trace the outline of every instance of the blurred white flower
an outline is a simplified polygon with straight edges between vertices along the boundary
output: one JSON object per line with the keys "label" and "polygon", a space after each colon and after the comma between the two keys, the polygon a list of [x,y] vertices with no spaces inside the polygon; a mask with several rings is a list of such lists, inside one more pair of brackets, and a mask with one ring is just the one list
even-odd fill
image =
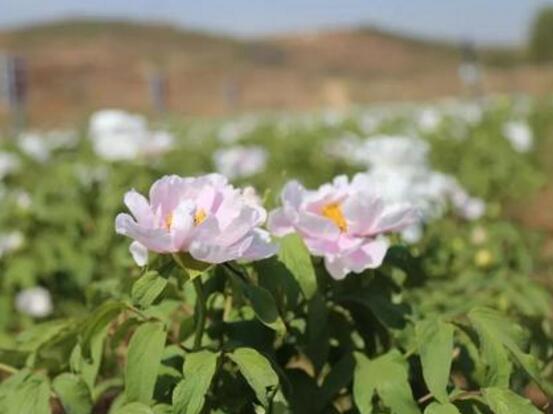
{"label": "blurred white flower", "polygon": [[15,302],[16,309],[20,312],[35,318],[42,318],[51,314],[53,310],[53,305],[51,296],[49,291],[42,287],[34,287],[23,290],[16,295]]}
{"label": "blurred white flower", "polygon": [[230,179],[243,178],[249,177],[257,174],[261,172],[265,169],[268,157],[267,152],[264,148],[257,146],[243,147],[245,146],[234,146],[217,150],[213,155],[213,160],[216,171],[224,175]]}
{"label": "blurred white flower", "polygon": [[170,150],[173,146],[173,137],[165,132],[153,131],[149,129],[145,118],[139,115],[135,115],[119,110],[101,110],[92,115],[90,120],[89,133],[96,154],[109,161],[126,160],[133,160],[145,156],[157,156]]}
{"label": "blurred white flower", "polygon": [[434,108],[426,108],[420,112],[418,116],[418,128],[423,131],[428,132],[432,132],[437,129],[440,124],[442,120],[442,116],[438,110]]}
{"label": "blurred white flower", "polygon": [[28,132],[20,135],[18,139],[18,146],[22,152],[31,158],[39,162],[45,162],[49,160],[51,151],[49,147],[47,142],[42,135],[36,132]]}
{"label": "blurred white flower", "polygon": [[219,129],[217,133],[217,138],[221,143],[228,144],[232,144],[237,142],[242,139],[253,131],[257,127],[258,123],[257,119],[251,116],[249,116],[227,122],[222,125]]}
{"label": "blurred white flower", "polygon": [[4,178],[11,173],[15,172],[19,169],[21,164],[19,158],[14,154],[6,152],[0,152],[0,179]]}
{"label": "blurred white flower", "polygon": [[23,245],[24,241],[24,235],[19,231],[12,231],[7,233],[0,233],[0,257],[1,257],[8,253],[12,252],[18,249]]}
{"label": "blurred white flower", "polygon": [[522,121],[510,121],[505,123],[503,127],[503,133],[506,139],[509,141],[515,151],[523,153],[528,152],[533,149],[533,142],[534,140],[532,131],[527,123]]}

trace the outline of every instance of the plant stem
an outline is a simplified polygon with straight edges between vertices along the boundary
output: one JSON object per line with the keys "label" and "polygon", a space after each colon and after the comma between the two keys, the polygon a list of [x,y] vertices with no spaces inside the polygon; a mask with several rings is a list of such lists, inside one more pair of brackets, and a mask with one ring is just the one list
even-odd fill
{"label": "plant stem", "polygon": [[206,303],[201,276],[197,276],[193,281],[193,285],[195,289],[197,298],[196,297],[195,326],[194,350],[198,350],[201,346],[206,320]]}

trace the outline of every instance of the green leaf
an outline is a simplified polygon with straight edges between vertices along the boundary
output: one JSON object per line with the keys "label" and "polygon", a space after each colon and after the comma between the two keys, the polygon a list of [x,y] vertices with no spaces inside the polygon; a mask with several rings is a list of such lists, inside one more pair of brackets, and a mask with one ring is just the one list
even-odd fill
{"label": "green leaf", "polygon": [[173,392],[172,401],[173,402],[174,414],[199,414],[205,402],[205,396],[206,396],[217,367],[218,354],[206,350],[189,354],[187,354],[183,370],[184,379],[178,383]]}
{"label": "green leaf", "polygon": [[332,368],[329,374],[325,378],[323,383],[318,393],[317,400],[318,411],[322,411],[336,396],[341,389],[348,387],[352,379],[355,362],[351,354],[345,354]]}
{"label": "green leaf", "polygon": [[254,391],[258,400],[264,407],[268,407],[269,403],[268,396],[268,392],[278,385],[279,380],[269,361],[257,351],[251,348],[239,348],[227,355],[231,360],[237,364],[242,374],[250,386]]}
{"label": "green leaf", "polygon": [[470,320],[475,327],[482,342],[483,352],[484,356],[487,360],[490,370],[502,373],[501,381],[489,381],[489,385],[506,388],[508,387],[508,377],[506,378],[507,369],[506,354],[502,346],[506,349],[535,382],[549,395],[553,395],[553,387],[542,376],[539,361],[532,355],[521,351],[526,339],[523,329],[519,325],[512,322],[496,311],[488,308],[474,308],[468,315]]}
{"label": "green leaf", "polygon": [[13,393],[8,396],[7,403],[8,410],[7,414],[50,414],[50,407],[49,403],[50,395],[50,389],[48,381],[45,376],[37,374],[29,377],[21,384],[17,387]]}
{"label": "green leaf", "polygon": [[133,303],[143,308],[150,306],[159,296],[163,291],[167,284],[167,279],[160,276],[158,272],[154,271],[149,271],[139,278],[132,286],[131,296]]}
{"label": "green leaf", "polygon": [[439,403],[433,402],[425,409],[424,414],[461,414],[459,410],[452,404],[450,403]]}
{"label": "green leaf", "polygon": [[86,383],[78,375],[67,373],[63,373],[54,379],[52,386],[61,401],[66,414],[87,414],[91,412],[93,404],[89,389]]}
{"label": "green leaf", "polygon": [[373,408],[372,401],[376,386],[376,378],[372,370],[371,361],[364,355],[356,351],[354,354],[356,364],[354,369],[353,390],[353,396],[355,404],[361,414],[371,414]]}
{"label": "green leaf", "polygon": [[[354,373],[354,400],[358,408],[362,414],[372,413],[371,399],[375,389],[384,405],[390,408],[393,414],[420,414],[420,411],[413,397],[408,379],[408,368],[402,355],[397,350],[393,350],[376,359],[371,361],[361,354],[355,353],[356,365]],[[366,387],[365,391],[362,387]]]}
{"label": "green leaf", "polygon": [[507,389],[493,388],[488,388],[483,390],[484,399],[495,414],[541,414],[540,410],[533,406],[529,400],[527,400]]}
{"label": "green leaf", "polygon": [[448,403],[448,395],[447,388],[452,360],[454,327],[450,324],[435,319],[423,321],[417,323],[415,328],[417,345],[422,365],[423,376],[428,388],[436,399],[443,403]]}
{"label": "green leaf", "polygon": [[190,254],[186,253],[178,253],[173,255],[173,256],[181,268],[186,274],[190,280],[194,279],[205,273],[213,267],[213,265],[209,263],[201,262],[193,258]]}
{"label": "green leaf", "polygon": [[107,301],[95,310],[85,321],[80,339],[81,349],[83,355],[86,359],[90,359],[91,355],[91,344],[92,338],[101,332],[126,306],[121,302],[115,301]]}
{"label": "green leaf", "polygon": [[270,328],[282,334],[287,330],[278,312],[278,310],[273,298],[269,291],[261,287],[245,283],[242,285],[245,295],[249,301],[256,315],[261,322]]}
{"label": "green leaf", "polygon": [[306,334],[307,341],[306,348],[306,354],[312,362],[317,373],[319,373],[327,359],[330,346],[328,316],[328,309],[322,294],[315,294],[308,303]]}
{"label": "green leaf", "polygon": [[113,414],[154,414],[153,409],[147,405],[139,402],[131,402],[133,403],[126,404],[116,409]]}
{"label": "green leaf", "polygon": [[317,283],[315,271],[311,260],[311,256],[299,234],[294,233],[286,236],[281,239],[280,244],[279,259],[293,275],[298,282],[306,298],[310,299],[317,290]]}
{"label": "green leaf", "polygon": [[158,322],[148,322],[141,325],[134,333],[129,343],[127,363],[125,369],[125,394],[128,402],[139,401],[137,402],[149,403],[152,398],[158,372],[167,334],[162,323]]}

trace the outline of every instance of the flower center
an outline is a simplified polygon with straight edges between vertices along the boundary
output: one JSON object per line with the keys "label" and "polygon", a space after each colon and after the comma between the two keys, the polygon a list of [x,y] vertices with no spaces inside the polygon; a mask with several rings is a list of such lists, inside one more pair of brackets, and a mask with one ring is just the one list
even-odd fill
{"label": "flower center", "polygon": [[339,228],[341,232],[347,231],[347,223],[343,214],[340,204],[336,203],[331,203],[326,205],[322,209],[322,215],[332,221]]}
{"label": "flower center", "polygon": [[166,215],[164,219],[163,224],[164,229],[169,230],[171,230],[173,222],[173,213],[170,213]]}
{"label": "flower center", "polygon": [[201,209],[197,210],[194,216],[194,225],[197,226],[204,222],[206,220],[207,216],[207,215],[205,211],[206,210]]}

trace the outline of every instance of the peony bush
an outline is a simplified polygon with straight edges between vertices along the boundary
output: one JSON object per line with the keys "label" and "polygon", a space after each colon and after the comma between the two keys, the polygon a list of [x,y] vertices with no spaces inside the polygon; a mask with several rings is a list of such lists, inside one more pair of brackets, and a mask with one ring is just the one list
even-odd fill
{"label": "peony bush", "polygon": [[[327,113],[267,120],[248,117],[211,126],[199,124],[162,129],[173,138],[154,152],[147,138],[154,135],[143,118],[112,110],[95,115],[86,139],[48,146],[48,157],[32,157],[31,145],[4,145],[0,224],[3,241],[0,287],[0,413],[188,414],[197,413],[354,413],[430,414],[539,413],[546,409],[552,392],[550,294],[536,276],[547,273],[549,263],[537,253],[543,250],[543,237],[508,216],[509,199],[532,191],[548,172],[531,148],[544,148],[553,108],[520,108],[518,103],[498,101],[479,106],[449,103],[432,107],[367,110],[360,113]],[[219,156],[240,141],[239,149],[262,149],[255,157],[242,152],[225,167],[230,176],[209,172]],[[350,156],[328,157],[350,142],[362,145]],[[529,123],[523,134],[519,123],[507,138],[505,126],[512,121]],[[109,145],[114,139],[133,145]],[[523,145],[532,130],[532,145]],[[356,140],[335,140],[345,134]]]}

